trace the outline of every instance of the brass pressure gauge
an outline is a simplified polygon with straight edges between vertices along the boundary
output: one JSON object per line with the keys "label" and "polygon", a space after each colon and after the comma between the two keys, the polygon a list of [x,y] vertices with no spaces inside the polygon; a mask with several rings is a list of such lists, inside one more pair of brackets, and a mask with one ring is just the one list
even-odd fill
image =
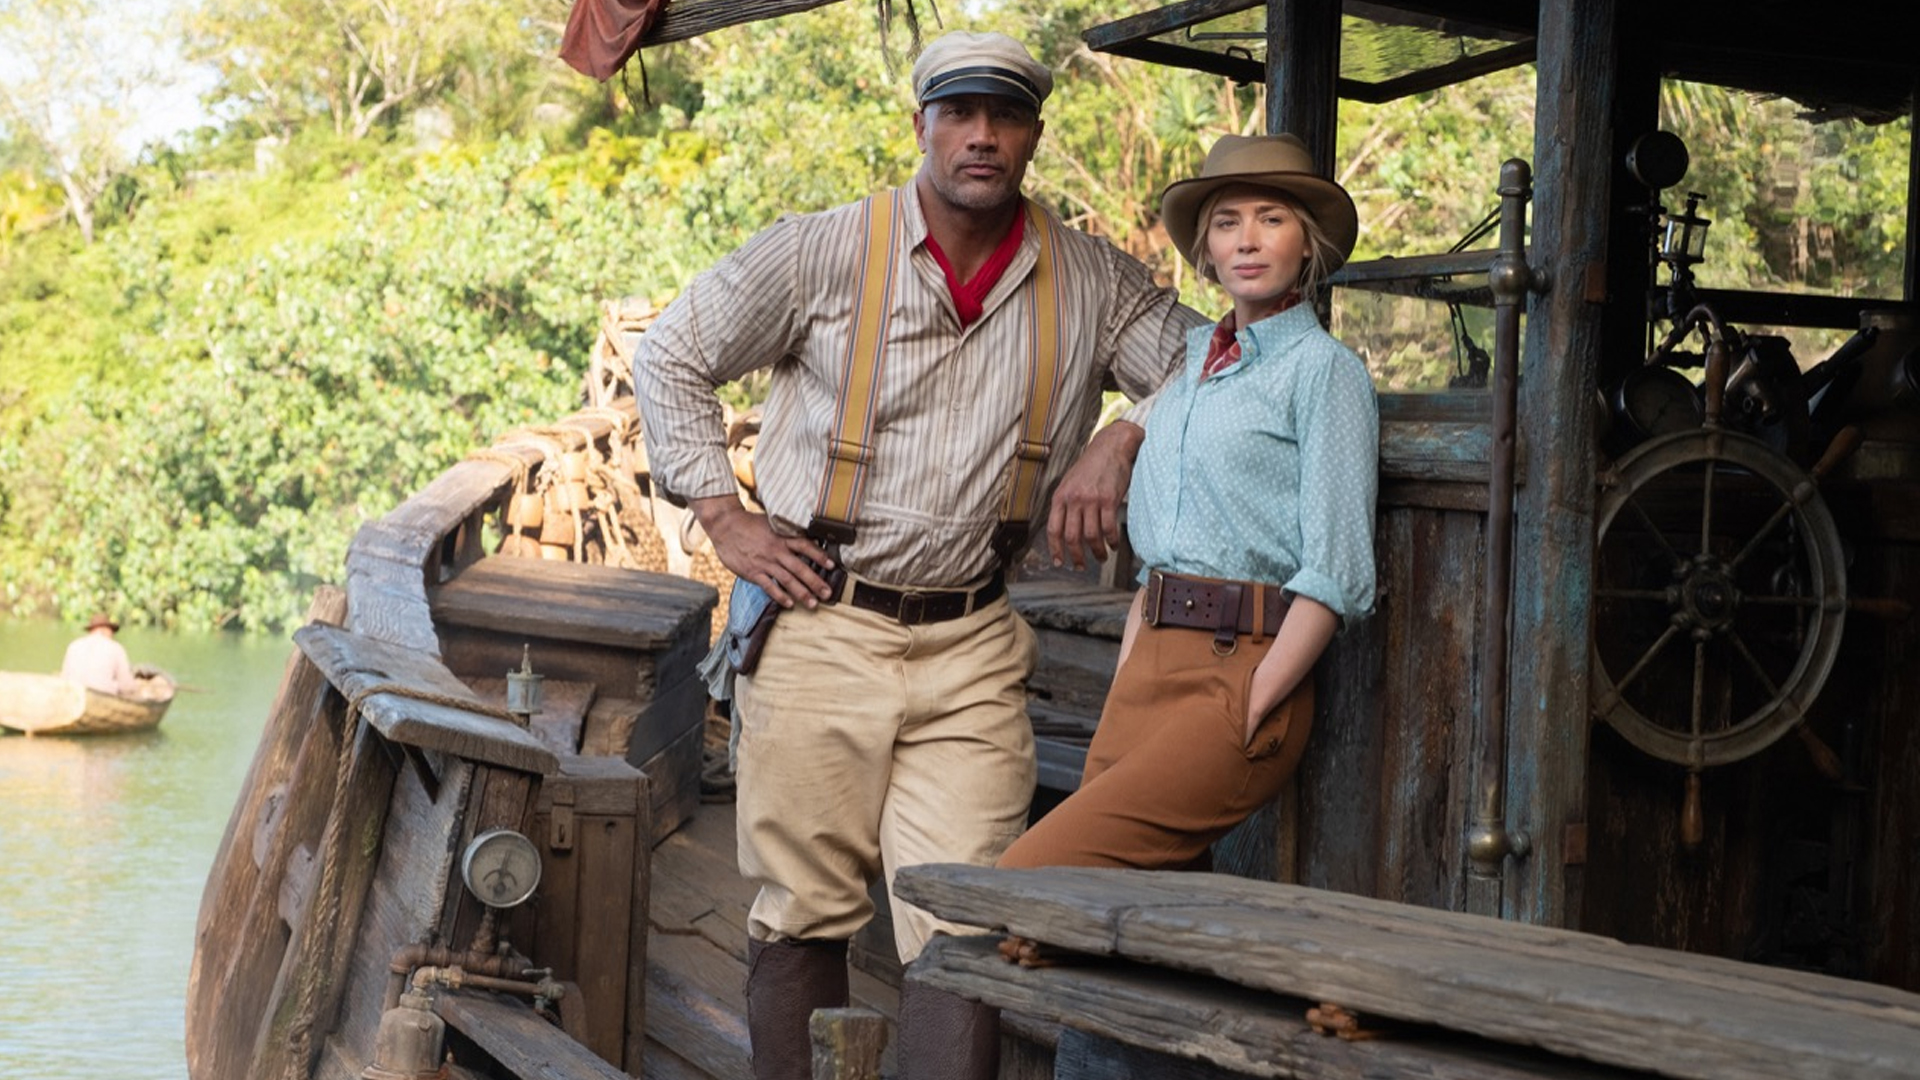
{"label": "brass pressure gauge", "polygon": [[479,834],[467,846],[461,858],[461,871],[466,887],[485,905],[499,909],[511,908],[525,902],[535,891],[541,877],[541,862],[539,852],[531,840],[512,829],[498,828]]}

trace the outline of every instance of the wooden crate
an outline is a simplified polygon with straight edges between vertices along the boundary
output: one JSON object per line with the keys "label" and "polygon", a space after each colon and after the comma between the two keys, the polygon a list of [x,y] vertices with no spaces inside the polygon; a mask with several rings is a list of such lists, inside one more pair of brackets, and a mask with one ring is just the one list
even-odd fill
{"label": "wooden crate", "polygon": [[553,968],[555,978],[579,985],[586,1018],[585,1044],[605,1060],[637,1075],[645,1036],[645,989],[653,814],[648,778],[621,759],[570,756],[561,760],[559,771],[544,778],[537,793],[528,833],[542,851],[543,877],[534,902],[527,907],[534,961]]}

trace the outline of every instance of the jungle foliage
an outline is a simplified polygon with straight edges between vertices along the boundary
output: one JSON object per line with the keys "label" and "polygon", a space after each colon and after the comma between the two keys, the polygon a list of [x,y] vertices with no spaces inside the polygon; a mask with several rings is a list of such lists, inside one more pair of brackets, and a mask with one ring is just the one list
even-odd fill
{"label": "jungle foliage", "polygon": [[[623,78],[598,86],[552,58],[565,4],[415,0],[317,5],[213,0],[186,33],[184,48],[221,62],[221,124],[173,148],[151,148],[102,183],[86,241],[39,156],[0,136],[0,606],[74,616],[103,607],[136,622],[277,629],[298,619],[315,584],[337,577],[351,535],[475,447],[572,407],[605,298],[638,295],[663,304],[685,280],[782,213],[820,209],[909,177],[917,163],[905,87],[912,28],[876,25],[873,5],[840,4],[650,52]],[[1672,92],[1667,107],[1695,150],[1695,178],[1717,216],[1713,265],[1751,281],[1884,295],[1900,269],[1906,129],[1810,128],[1778,109],[1709,87]],[[1149,261],[1203,311],[1222,308],[1167,249],[1155,215],[1158,188],[1194,168],[1217,135],[1264,128],[1260,91],[1090,53],[1078,44],[1081,28],[1139,7],[1123,0],[999,0],[966,8],[975,21],[1022,36],[1060,75],[1028,190],[1073,221]],[[1499,161],[1532,152],[1530,68],[1378,107],[1343,107],[1336,172],[1361,204],[1360,257],[1445,251],[1492,209]],[[1342,299],[1334,329],[1366,354],[1383,388],[1442,387],[1459,361],[1446,314]],[[1790,157],[1800,186],[1784,187],[1774,166]],[[397,69],[385,40],[419,50]]]}

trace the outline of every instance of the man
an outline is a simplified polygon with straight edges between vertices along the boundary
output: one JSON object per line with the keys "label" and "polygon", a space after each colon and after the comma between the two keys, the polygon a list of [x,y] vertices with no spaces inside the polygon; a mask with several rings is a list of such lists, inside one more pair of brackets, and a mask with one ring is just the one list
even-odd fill
{"label": "man", "polygon": [[138,687],[126,649],[114,638],[120,625],[102,613],[93,615],[87,623],[85,634],[71,643],[65,652],[61,673],[63,678],[98,692],[124,696],[132,693]]}
{"label": "man", "polygon": [[[756,1078],[810,1076],[807,1022],[813,1009],[847,1004],[846,942],[872,916],[868,885],[900,867],[930,862],[990,863],[1024,828],[1036,770],[1024,688],[1037,654],[1034,636],[1006,601],[1002,567],[1024,547],[1022,489],[1047,516],[1050,551],[1105,558],[1142,429],[1116,422],[1088,442],[1107,376],[1136,401],[1151,395],[1179,361],[1187,329],[1203,321],[1112,245],[1070,230],[1020,196],[1025,171],[1039,140],[1052,73],[1006,35],[952,32],[929,44],[913,68],[920,167],[909,187],[825,212],[782,219],[693,281],[639,343],[634,372],[654,478],[689,503],[725,566],[782,607],[752,673],[738,678],[738,843],[741,872],[761,887],[749,917],[748,1017]],[[992,1076],[998,1027],[971,1002],[909,983],[900,1007],[905,1076]],[[770,364],[774,368],[754,465],[762,516],[738,500],[713,388]],[[935,933],[957,929],[895,900],[895,941],[904,963]],[[1046,421],[1036,448],[1032,417]],[[939,1047],[930,1062],[915,1046]]]}

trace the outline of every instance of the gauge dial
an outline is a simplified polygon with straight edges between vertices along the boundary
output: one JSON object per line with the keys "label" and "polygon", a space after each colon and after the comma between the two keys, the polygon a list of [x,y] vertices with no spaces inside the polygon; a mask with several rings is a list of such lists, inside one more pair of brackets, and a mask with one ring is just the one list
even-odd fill
{"label": "gauge dial", "polygon": [[468,888],[482,903],[495,908],[511,908],[527,900],[537,888],[541,874],[541,863],[538,850],[528,838],[510,829],[494,829],[476,836],[468,845],[462,857],[462,876]]}
{"label": "gauge dial", "polygon": [[1697,390],[1687,377],[1669,367],[1640,367],[1629,373],[1616,392],[1614,407],[1627,426],[1641,438],[1670,434],[1699,427],[1703,419]]}

